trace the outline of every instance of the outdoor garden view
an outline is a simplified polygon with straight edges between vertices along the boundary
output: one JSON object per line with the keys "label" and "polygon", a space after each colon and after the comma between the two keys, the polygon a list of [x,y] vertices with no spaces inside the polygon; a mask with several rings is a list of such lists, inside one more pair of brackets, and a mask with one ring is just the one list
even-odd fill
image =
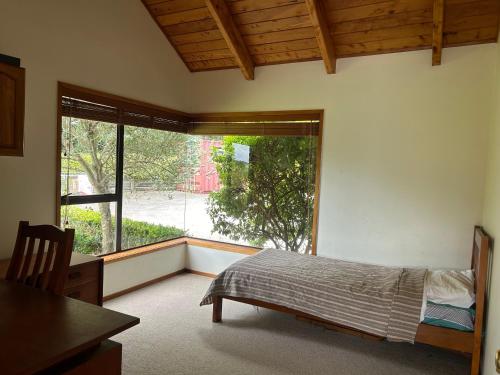
{"label": "outdoor garden view", "polygon": [[[119,147],[120,137],[117,125],[95,121],[63,117],[61,165],[61,224],[76,229],[75,250],[83,253],[103,254],[185,236],[256,246],[271,246],[297,252],[306,252],[311,250],[316,164],[316,137],[242,136],[202,136],[130,126],[123,127],[123,148]],[[71,204],[69,197],[101,196],[100,202]],[[117,231],[117,205],[121,198],[121,231]],[[122,176],[116,176],[122,170]]]}

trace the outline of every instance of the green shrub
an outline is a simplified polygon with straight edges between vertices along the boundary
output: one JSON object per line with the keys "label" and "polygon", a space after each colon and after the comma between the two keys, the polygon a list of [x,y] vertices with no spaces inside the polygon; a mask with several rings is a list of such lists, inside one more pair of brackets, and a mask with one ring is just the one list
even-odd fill
{"label": "green shrub", "polygon": [[180,229],[175,227],[158,225],[124,218],[122,221],[122,248],[126,249],[143,245],[145,244],[157,242],[169,239],[183,236],[186,233]]}
{"label": "green shrub", "polygon": [[[99,212],[88,209],[68,206],[62,208],[62,217],[67,217],[68,222],[67,226],[75,229],[74,251],[85,254],[99,254],[103,253],[102,246],[101,215]],[[122,248],[126,249],[179,237],[185,234],[183,230],[175,227],[158,225],[124,218],[122,221]],[[113,227],[116,223],[113,219]]]}

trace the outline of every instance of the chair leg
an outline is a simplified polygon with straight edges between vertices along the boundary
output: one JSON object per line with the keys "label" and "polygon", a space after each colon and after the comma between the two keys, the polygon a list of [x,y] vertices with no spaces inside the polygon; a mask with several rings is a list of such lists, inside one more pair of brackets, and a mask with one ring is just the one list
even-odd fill
{"label": "chair leg", "polygon": [[214,299],[213,306],[213,314],[212,321],[215,322],[221,322],[222,318],[222,297],[218,296],[217,295]]}

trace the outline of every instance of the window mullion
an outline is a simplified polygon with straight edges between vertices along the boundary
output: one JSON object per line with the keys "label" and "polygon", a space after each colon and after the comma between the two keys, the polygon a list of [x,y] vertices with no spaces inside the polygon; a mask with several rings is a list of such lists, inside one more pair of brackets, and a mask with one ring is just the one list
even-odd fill
{"label": "window mullion", "polygon": [[115,186],[117,198],[116,211],[116,218],[115,222],[116,228],[116,234],[115,247],[116,251],[122,251],[122,218],[123,196],[123,170],[124,148],[124,125],[118,123],[117,132],[117,156],[116,161],[116,186]]}

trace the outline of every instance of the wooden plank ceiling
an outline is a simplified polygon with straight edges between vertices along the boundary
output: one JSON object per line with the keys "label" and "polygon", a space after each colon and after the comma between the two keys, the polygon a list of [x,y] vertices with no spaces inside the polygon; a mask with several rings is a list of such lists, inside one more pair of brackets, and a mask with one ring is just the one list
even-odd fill
{"label": "wooden plank ceiling", "polygon": [[426,49],[433,49],[432,65],[440,65],[442,48],[465,45],[497,42],[499,27],[500,0],[142,0],[147,9],[191,72],[235,68],[240,68],[247,79],[253,79],[254,66],[297,62],[323,59],[327,73],[335,73],[335,58],[337,58]]}

